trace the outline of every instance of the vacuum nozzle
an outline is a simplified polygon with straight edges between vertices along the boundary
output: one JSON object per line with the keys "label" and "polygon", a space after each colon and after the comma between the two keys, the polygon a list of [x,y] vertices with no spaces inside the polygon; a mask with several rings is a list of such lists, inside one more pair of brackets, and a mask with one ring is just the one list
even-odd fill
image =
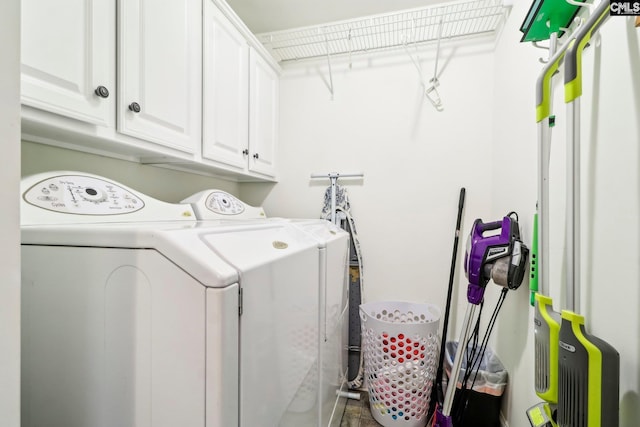
{"label": "vacuum nozzle", "polygon": [[525,268],[528,252],[528,248],[521,243],[518,239],[513,242],[513,249],[509,255],[497,260],[492,264],[485,264],[485,274],[497,285],[509,288],[513,290],[518,288],[522,282],[525,272]]}
{"label": "vacuum nozzle", "polygon": [[509,263],[507,259],[503,258],[498,260],[494,263],[485,265],[485,274],[493,280],[496,284],[501,286],[506,287],[508,282],[508,273]]}

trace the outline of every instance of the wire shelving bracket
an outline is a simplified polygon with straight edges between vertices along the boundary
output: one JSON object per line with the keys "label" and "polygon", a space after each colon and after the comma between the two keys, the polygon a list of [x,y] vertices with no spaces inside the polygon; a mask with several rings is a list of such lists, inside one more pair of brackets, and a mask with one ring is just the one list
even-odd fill
{"label": "wire shelving bracket", "polygon": [[[429,85],[425,82],[422,69],[419,58],[415,58],[409,50],[406,42],[404,46],[406,52],[417,70],[420,82],[422,86],[424,95],[431,103],[436,110],[440,112],[444,109],[437,87],[439,86],[438,71],[438,62],[440,54],[440,44],[442,36],[442,19],[438,25],[439,27],[436,52],[435,65],[433,77],[429,81]],[[411,34],[414,34],[413,30]]]}
{"label": "wire shelving bracket", "polygon": [[277,62],[283,62],[345,54],[349,54],[403,46],[406,40],[406,35],[413,31],[413,43],[419,44],[444,39],[452,39],[478,35],[495,34],[511,9],[500,0],[466,0],[384,14],[368,16],[356,19],[335,22],[322,25],[258,34],[257,37],[271,53]]}

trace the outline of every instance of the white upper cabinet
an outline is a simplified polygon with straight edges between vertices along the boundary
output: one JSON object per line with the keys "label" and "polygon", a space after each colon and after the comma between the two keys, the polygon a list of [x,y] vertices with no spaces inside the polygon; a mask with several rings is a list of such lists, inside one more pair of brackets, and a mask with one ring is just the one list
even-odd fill
{"label": "white upper cabinet", "polygon": [[21,25],[21,53],[22,59],[21,88],[23,104],[85,122],[105,126],[114,126],[116,97],[115,76],[115,0],[67,0],[63,1],[21,0]]}
{"label": "white upper cabinet", "polygon": [[279,76],[270,64],[259,54],[251,48],[250,53],[250,67],[249,128],[249,145],[250,149],[249,170],[266,175],[274,176],[276,166],[275,162],[276,146],[278,136]]}
{"label": "white upper cabinet", "polygon": [[203,67],[204,72],[203,85],[203,141],[202,154],[204,158],[242,169],[246,168],[248,155],[249,131],[249,70],[248,66],[249,56],[249,47],[245,38],[239,31],[210,0],[205,0],[204,9],[204,18]]}
{"label": "white upper cabinet", "polygon": [[201,139],[201,78],[202,2],[191,0],[157,1],[132,0],[122,0],[118,2],[119,10],[118,78],[119,84],[118,129],[121,133],[162,144],[173,148],[191,153],[198,151]]}
{"label": "white upper cabinet", "polygon": [[21,27],[22,71],[21,75],[22,117],[22,135],[24,140],[53,145],[149,164],[155,164],[246,180],[274,180],[278,113],[278,89],[279,67],[224,0],[22,0]]}
{"label": "white upper cabinet", "polygon": [[205,0],[204,11],[204,68],[203,83],[204,87],[203,110],[203,158],[232,167],[249,175],[275,177],[275,154],[277,137],[279,76],[274,67],[249,44],[246,33],[240,30],[243,26],[239,22],[229,18],[230,12],[226,12],[212,0]]}

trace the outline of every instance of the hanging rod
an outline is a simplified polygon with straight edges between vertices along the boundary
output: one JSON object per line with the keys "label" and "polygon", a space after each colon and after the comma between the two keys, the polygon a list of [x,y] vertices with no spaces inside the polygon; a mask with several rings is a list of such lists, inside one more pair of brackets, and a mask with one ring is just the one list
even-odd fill
{"label": "hanging rod", "polygon": [[335,178],[348,177],[352,178],[359,177],[364,177],[364,173],[360,172],[348,173],[342,173],[335,172],[331,173],[313,173],[309,176],[313,179],[322,178],[330,178],[328,179]]}
{"label": "hanging rod", "polygon": [[358,177],[364,177],[364,173],[360,172],[350,173],[340,173],[334,172],[332,173],[312,173],[311,176],[312,179],[322,178],[326,178],[330,179],[331,185],[331,221],[333,224],[337,224],[336,207],[336,191],[337,179],[343,177],[349,177],[353,178]]}
{"label": "hanging rod", "polygon": [[509,9],[501,0],[467,0],[428,7],[370,16],[309,27],[258,34],[257,37],[279,62],[291,61],[303,59],[397,47],[402,47],[408,35],[411,35],[413,43],[422,43],[438,40],[440,22],[442,22],[442,39],[448,39],[494,33],[504,21]]}

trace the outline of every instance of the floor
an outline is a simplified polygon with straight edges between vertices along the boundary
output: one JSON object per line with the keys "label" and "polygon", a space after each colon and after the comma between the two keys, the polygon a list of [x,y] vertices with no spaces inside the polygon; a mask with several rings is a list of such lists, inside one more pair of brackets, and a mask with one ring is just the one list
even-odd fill
{"label": "floor", "polygon": [[360,400],[350,399],[347,400],[347,405],[341,422],[340,427],[377,427],[382,425],[374,420],[370,411],[368,392],[360,392],[361,396]]}

